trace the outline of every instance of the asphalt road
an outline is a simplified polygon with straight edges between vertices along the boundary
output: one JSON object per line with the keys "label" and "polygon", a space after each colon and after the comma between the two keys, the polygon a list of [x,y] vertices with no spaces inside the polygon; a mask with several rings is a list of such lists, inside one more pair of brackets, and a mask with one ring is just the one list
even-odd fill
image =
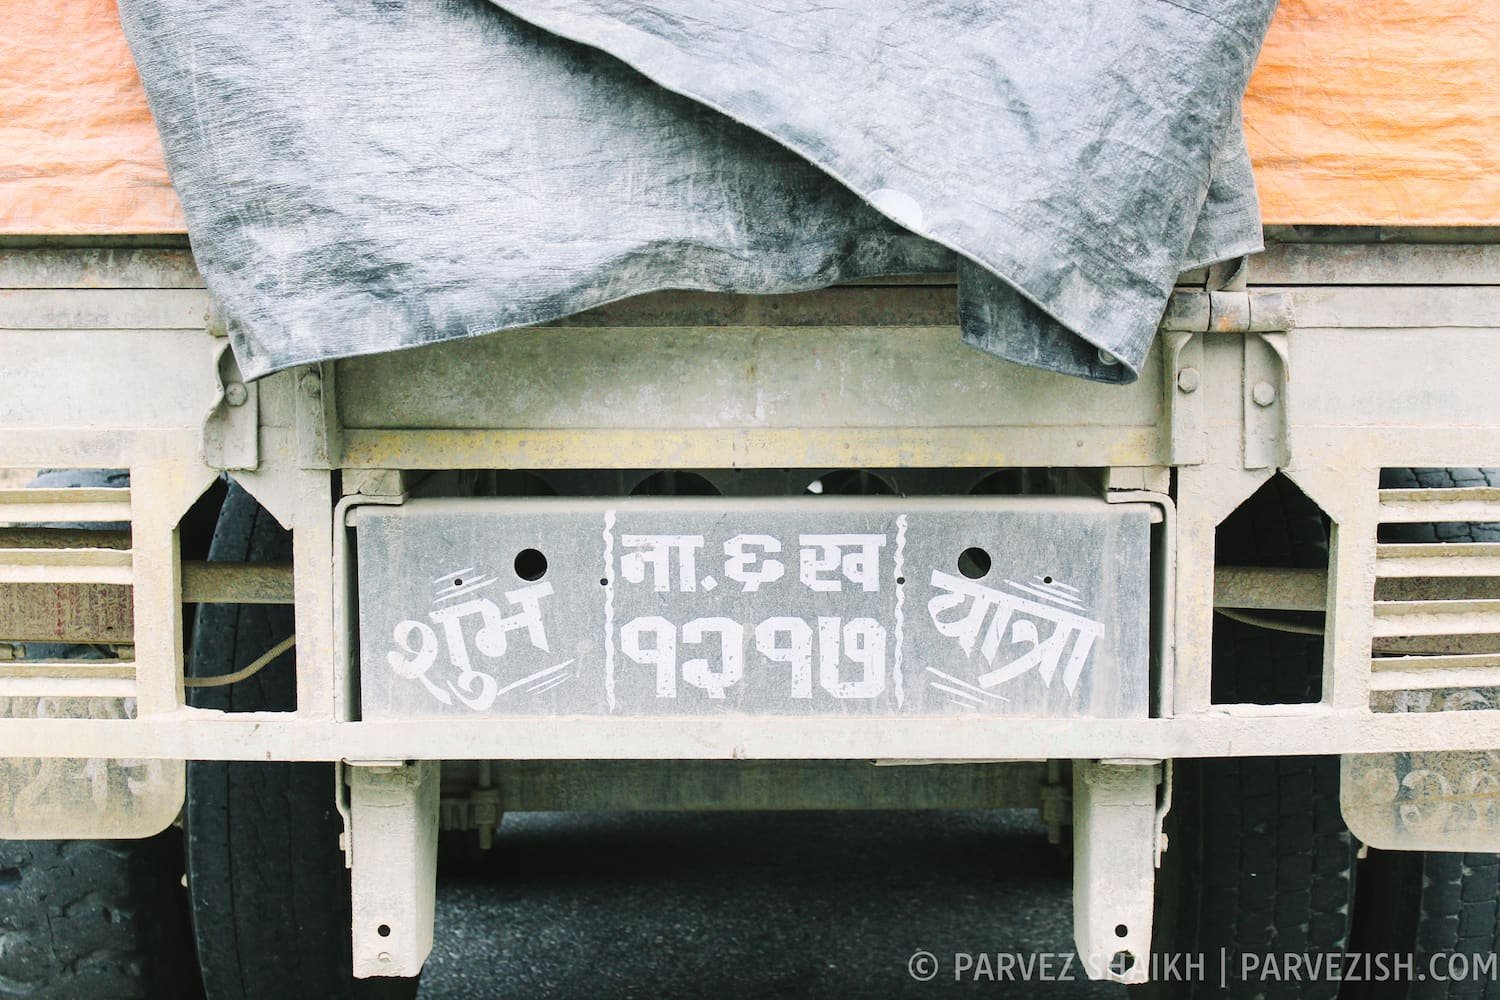
{"label": "asphalt road", "polygon": [[[1030,813],[1005,811],[948,812],[523,814],[507,816],[491,856],[469,871],[440,870],[435,946],[423,976],[422,998],[511,997],[593,1000],[607,997],[698,998],[706,996],[764,998],[1124,997],[1122,987],[1087,981],[1076,963],[1068,970],[1062,953],[1071,953],[1070,866]],[[1036,962],[1051,953],[1050,975],[1070,974],[1074,981],[1024,982],[1000,978],[1001,954]],[[929,952],[937,962],[933,980],[919,983],[908,970],[930,971],[916,952]],[[955,979],[955,953],[972,954],[974,965]]]}

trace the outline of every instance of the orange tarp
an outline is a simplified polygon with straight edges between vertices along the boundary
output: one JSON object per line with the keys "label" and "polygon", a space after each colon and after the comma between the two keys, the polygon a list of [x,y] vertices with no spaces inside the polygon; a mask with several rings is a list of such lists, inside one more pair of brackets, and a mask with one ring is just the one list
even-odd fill
{"label": "orange tarp", "polygon": [[[1245,118],[1267,223],[1402,225],[1500,225],[1500,0],[1282,0],[1246,100]],[[119,26],[114,0],[6,0],[0,28],[0,234],[181,233],[184,219],[163,167],[160,145]]]}
{"label": "orange tarp", "polygon": [[1266,223],[1421,225],[1500,225],[1500,0],[1282,0],[1248,91],[1245,107],[1246,126]]}
{"label": "orange tarp", "polygon": [[0,23],[0,233],[96,234],[181,233],[186,227],[163,162],[161,146],[121,29],[114,0],[4,0]]}

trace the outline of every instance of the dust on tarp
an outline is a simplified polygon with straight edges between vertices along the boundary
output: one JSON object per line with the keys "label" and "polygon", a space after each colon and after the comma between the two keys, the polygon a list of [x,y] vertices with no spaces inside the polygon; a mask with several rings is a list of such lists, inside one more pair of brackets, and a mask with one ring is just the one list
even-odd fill
{"label": "dust on tarp", "polygon": [[811,5],[778,0],[440,0],[264,0],[120,0],[123,22],[151,102],[203,276],[225,312],[242,370],[250,378],[295,365],[525,326],[647,291],[672,288],[761,293],[796,291],[874,275],[958,270],[961,327],[968,343],[1023,364],[1115,383],[1135,379],[1179,271],[1259,248],[1259,218],[1240,120],[1240,102],[1275,0],[1007,0],[986,4],[890,0]]}

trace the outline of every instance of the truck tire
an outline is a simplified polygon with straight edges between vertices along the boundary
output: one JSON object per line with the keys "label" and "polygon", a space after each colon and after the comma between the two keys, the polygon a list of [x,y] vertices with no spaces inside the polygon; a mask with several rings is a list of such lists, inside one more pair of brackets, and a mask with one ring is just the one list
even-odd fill
{"label": "truck tire", "polygon": [[[1476,1000],[1500,997],[1500,985],[1491,980],[1493,969],[1481,976],[1459,965],[1480,956],[1491,960],[1500,947],[1496,918],[1500,911],[1500,855],[1439,852],[1385,852],[1371,849],[1359,868],[1360,897],[1357,903],[1354,948],[1358,953],[1411,957],[1411,972],[1421,980],[1365,983],[1346,994],[1359,1000]],[[1454,955],[1455,966],[1439,961],[1440,980],[1428,974],[1434,956]]]}
{"label": "truck tire", "polygon": [[[1166,824],[1168,844],[1158,876],[1153,954],[1203,954],[1208,962],[1202,981],[1155,981],[1140,992],[1161,997],[1335,998],[1338,982],[1244,981],[1236,976],[1243,956],[1343,952],[1348,946],[1353,897],[1356,844],[1342,821],[1338,799],[1339,763],[1336,757],[1181,759],[1174,764],[1173,802]],[[1321,639],[1242,624],[1220,616],[1214,627],[1214,698],[1216,702],[1293,702],[1317,700],[1321,679]],[[1220,531],[1221,562],[1240,565],[1308,567],[1326,565],[1327,532],[1320,511],[1288,482],[1277,477],[1232,515]],[[1227,960],[1226,989],[1219,988],[1218,965],[1221,949]]]}
{"label": "truck tire", "polygon": [[[186,815],[187,870],[197,949],[207,1000],[280,1000],[415,996],[416,979],[355,980],[352,974],[350,881],[338,840],[343,826],[335,802],[335,769],[331,764],[189,762]],[[204,605],[195,623],[190,660],[192,676],[223,675],[246,665],[294,632],[292,609],[284,606]],[[208,556],[211,561],[290,561],[291,537],[245,490],[233,483],[226,496]],[[192,690],[193,705],[231,712],[294,710],[295,706],[294,654],[290,651],[252,677],[230,686]]]}
{"label": "truck tire", "polygon": [[[1448,953],[1466,960],[1476,955],[1491,956],[1500,951],[1500,855],[1444,852],[1385,852],[1371,849],[1359,869],[1359,896],[1356,909],[1356,947],[1363,952],[1413,956],[1413,971],[1426,977],[1420,981],[1368,984],[1357,996],[1417,1000],[1456,1000],[1460,998],[1500,998],[1500,984],[1485,976],[1448,977],[1458,970],[1442,965],[1443,980],[1427,975],[1429,960]],[[1500,468],[1396,468],[1382,470],[1381,487],[1397,489],[1500,486]],[[1382,542],[1500,542],[1500,524],[1449,523],[1445,524],[1394,524],[1381,527]]]}
{"label": "truck tire", "polygon": [[187,998],[199,996],[180,886],[181,856],[179,833],[174,829],[145,840],[96,841],[82,840],[0,842],[0,996],[34,998]]}

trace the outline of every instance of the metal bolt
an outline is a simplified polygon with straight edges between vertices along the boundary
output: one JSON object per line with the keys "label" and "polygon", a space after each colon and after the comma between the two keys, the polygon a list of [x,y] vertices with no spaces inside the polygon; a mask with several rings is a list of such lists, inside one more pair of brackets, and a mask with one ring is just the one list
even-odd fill
{"label": "metal bolt", "polygon": [[1119,364],[1119,359],[1109,352],[1102,349],[1097,350],[1097,355],[1100,362],[1107,366],[1115,366]]}
{"label": "metal bolt", "polygon": [[248,400],[248,390],[242,382],[235,381],[226,385],[224,389],[225,402],[232,407],[242,406]]}
{"label": "metal bolt", "polygon": [[1277,394],[1275,389],[1269,382],[1261,381],[1256,383],[1252,390],[1252,399],[1258,406],[1267,407],[1276,402]]}
{"label": "metal bolt", "polygon": [[1198,370],[1192,367],[1188,367],[1179,371],[1177,377],[1177,386],[1182,393],[1193,393],[1200,387],[1200,375]]}
{"label": "metal bolt", "polygon": [[379,952],[377,957],[380,962],[385,963],[389,963],[392,959],[390,952]]}

